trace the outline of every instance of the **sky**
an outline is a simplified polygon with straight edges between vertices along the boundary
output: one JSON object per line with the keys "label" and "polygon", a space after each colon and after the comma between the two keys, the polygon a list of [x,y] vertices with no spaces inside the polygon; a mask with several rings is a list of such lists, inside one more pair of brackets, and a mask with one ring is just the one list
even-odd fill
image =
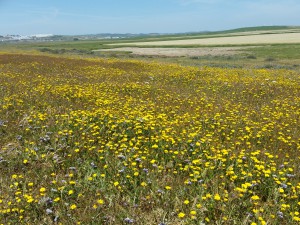
{"label": "sky", "polygon": [[172,33],[225,30],[235,28],[257,26],[284,25],[300,25],[300,0],[0,0],[0,35],[13,34],[29,35],[32,34],[56,34],[69,35],[88,34],[111,33]]}

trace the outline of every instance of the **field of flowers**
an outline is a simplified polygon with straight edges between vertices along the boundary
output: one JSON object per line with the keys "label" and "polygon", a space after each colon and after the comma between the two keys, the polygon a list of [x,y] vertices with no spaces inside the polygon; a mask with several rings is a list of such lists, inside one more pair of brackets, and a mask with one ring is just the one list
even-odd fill
{"label": "field of flowers", "polygon": [[231,69],[182,67],[177,65],[132,61],[68,58],[33,55],[0,54],[0,224],[191,224],[300,224],[300,192],[300,74],[294,71],[257,69]]}

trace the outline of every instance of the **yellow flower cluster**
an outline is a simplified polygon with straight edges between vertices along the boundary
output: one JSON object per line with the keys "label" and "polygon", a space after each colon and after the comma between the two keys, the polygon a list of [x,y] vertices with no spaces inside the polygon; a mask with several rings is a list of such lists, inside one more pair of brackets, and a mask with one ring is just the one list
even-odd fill
{"label": "yellow flower cluster", "polygon": [[185,223],[224,224],[296,224],[300,221],[299,210],[300,181],[299,172],[300,128],[300,73],[288,70],[197,68],[127,60],[123,61],[94,59],[62,58],[34,55],[0,54],[0,224],[30,224],[42,221],[46,224],[56,223],[61,224],[120,224],[125,223],[152,224],[164,223],[173,224]]}

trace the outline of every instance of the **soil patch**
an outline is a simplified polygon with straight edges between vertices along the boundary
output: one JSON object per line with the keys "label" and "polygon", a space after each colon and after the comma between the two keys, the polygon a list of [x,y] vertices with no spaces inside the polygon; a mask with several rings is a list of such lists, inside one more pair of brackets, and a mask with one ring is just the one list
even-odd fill
{"label": "soil patch", "polygon": [[129,52],[132,54],[137,55],[158,56],[178,57],[183,56],[193,57],[194,56],[228,56],[242,53],[243,51],[242,50],[248,48],[246,47],[214,47],[192,48],[148,48],[128,47],[121,47],[123,48],[108,49],[100,50],[96,50],[94,51],[103,52]]}

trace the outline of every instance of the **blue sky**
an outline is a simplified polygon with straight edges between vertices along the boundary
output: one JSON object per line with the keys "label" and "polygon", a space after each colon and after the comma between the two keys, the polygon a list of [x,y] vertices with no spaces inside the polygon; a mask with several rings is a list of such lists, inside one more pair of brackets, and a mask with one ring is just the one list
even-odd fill
{"label": "blue sky", "polygon": [[300,25],[300,0],[0,0],[0,34],[85,34],[108,33],[167,33],[215,30],[221,30],[240,27],[266,25]]}

